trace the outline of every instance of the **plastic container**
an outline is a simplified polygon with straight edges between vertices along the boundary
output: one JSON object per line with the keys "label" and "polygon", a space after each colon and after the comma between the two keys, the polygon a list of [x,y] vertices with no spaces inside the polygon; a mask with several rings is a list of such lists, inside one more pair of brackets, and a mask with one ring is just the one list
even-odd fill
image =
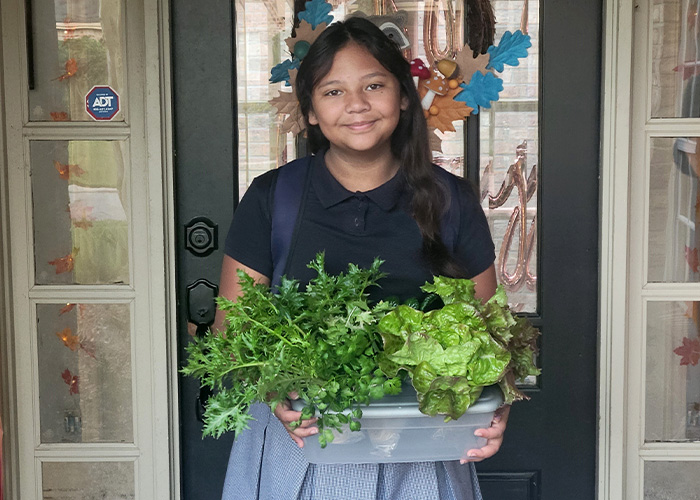
{"label": "plastic container", "polygon": [[[347,428],[341,433],[335,431],[335,439],[324,448],[320,447],[317,435],[305,438],[303,452],[310,463],[323,464],[356,463],[378,463],[456,460],[464,458],[470,449],[485,446],[486,439],[473,436],[476,429],[489,427],[495,411],[503,402],[502,392],[497,385],[484,388],[481,396],[459,420],[444,421],[444,416],[431,417],[420,413],[413,386],[404,386],[401,394],[384,397],[362,408],[361,430],[352,432]],[[299,412],[304,406],[303,400],[292,401],[292,407]]]}

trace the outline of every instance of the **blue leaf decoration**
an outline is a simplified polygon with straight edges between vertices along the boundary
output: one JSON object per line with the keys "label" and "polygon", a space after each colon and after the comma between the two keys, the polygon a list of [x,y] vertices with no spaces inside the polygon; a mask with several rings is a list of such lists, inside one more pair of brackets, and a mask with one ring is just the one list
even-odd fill
{"label": "blue leaf decoration", "polygon": [[527,51],[532,45],[529,35],[525,35],[519,29],[513,33],[506,31],[500,41],[498,46],[494,45],[489,47],[487,51],[490,57],[487,69],[494,69],[501,73],[504,69],[504,65],[516,66],[520,63],[517,59],[527,57]]}
{"label": "blue leaf decoration", "polygon": [[325,22],[328,26],[333,20],[333,16],[329,14],[332,9],[332,6],[324,0],[312,0],[306,2],[304,11],[300,12],[298,15],[299,20],[306,20],[311,26],[313,30],[320,24]]}
{"label": "blue leaf decoration", "polygon": [[290,85],[289,80],[289,69],[298,69],[300,64],[299,60],[293,59],[295,60],[286,59],[272,68],[271,71],[270,83],[275,83],[285,81],[287,85]]}
{"label": "blue leaf decoration", "polygon": [[497,77],[492,73],[483,74],[477,70],[472,77],[468,85],[461,83],[460,86],[463,90],[452,99],[459,101],[465,102],[467,106],[473,108],[473,114],[478,114],[479,110],[479,106],[486,108],[491,108],[491,101],[497,101],[499,98],[499,92],[503,90],[503,80]]}

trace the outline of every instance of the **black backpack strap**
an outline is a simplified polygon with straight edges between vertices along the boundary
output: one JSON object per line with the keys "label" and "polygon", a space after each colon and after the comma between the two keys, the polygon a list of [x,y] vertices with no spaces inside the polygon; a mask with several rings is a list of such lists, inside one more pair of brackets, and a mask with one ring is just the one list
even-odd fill
{"label": "black backpack strap", "polygon": [[445,170],[440,168],[438,177],[442,184],[448,188],[449,196],[447,210],[443,215],[441,219],[441,239],[449,251],[454,254],[456,249],[457,237],[460,225],[460,209],[458,181],[456,177],[450,174]]}
{"label": "black backpack strap", "polygon": [[281,276],[285,274],[288,256],[292,245],[292,241],[300,218],[298,217],[302,208],[302,202],[305,197],[306,185],[312,157],[304,157],[279,168],[275,188],[274,186],[271,226],[271,249],[273,265],[273,271],[271,281],[271,287],[275,288],[280,284]]}

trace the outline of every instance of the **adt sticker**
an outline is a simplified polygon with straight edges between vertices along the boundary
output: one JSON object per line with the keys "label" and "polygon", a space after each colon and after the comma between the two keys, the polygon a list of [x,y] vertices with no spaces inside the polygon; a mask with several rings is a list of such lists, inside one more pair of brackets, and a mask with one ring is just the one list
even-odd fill
{"label": "adt sticker", "polygon": [[120,111],[120,102],[119,95],[110,86],[94,86],[86,96],[86,110],[94,120],[112,120],[116,114]]}

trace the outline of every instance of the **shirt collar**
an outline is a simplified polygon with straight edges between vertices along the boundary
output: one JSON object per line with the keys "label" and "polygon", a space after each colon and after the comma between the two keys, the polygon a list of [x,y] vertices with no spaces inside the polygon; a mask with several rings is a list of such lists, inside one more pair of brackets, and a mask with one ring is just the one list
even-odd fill
{"label": "shirt collar", "polygon": [[[326,150],[319,152],[315,157],[312,163],[312,183],[314,190],[322,205],[325,209],[344,201],[356,194],[348,190],[344,187],[334,178],[325,165],[324,157]],[[403,192],[403,176],[400,170],[392,179],[372,190],[360,193],[368,198],[383,210],[388,211],[394,208],[398,202]]]}

